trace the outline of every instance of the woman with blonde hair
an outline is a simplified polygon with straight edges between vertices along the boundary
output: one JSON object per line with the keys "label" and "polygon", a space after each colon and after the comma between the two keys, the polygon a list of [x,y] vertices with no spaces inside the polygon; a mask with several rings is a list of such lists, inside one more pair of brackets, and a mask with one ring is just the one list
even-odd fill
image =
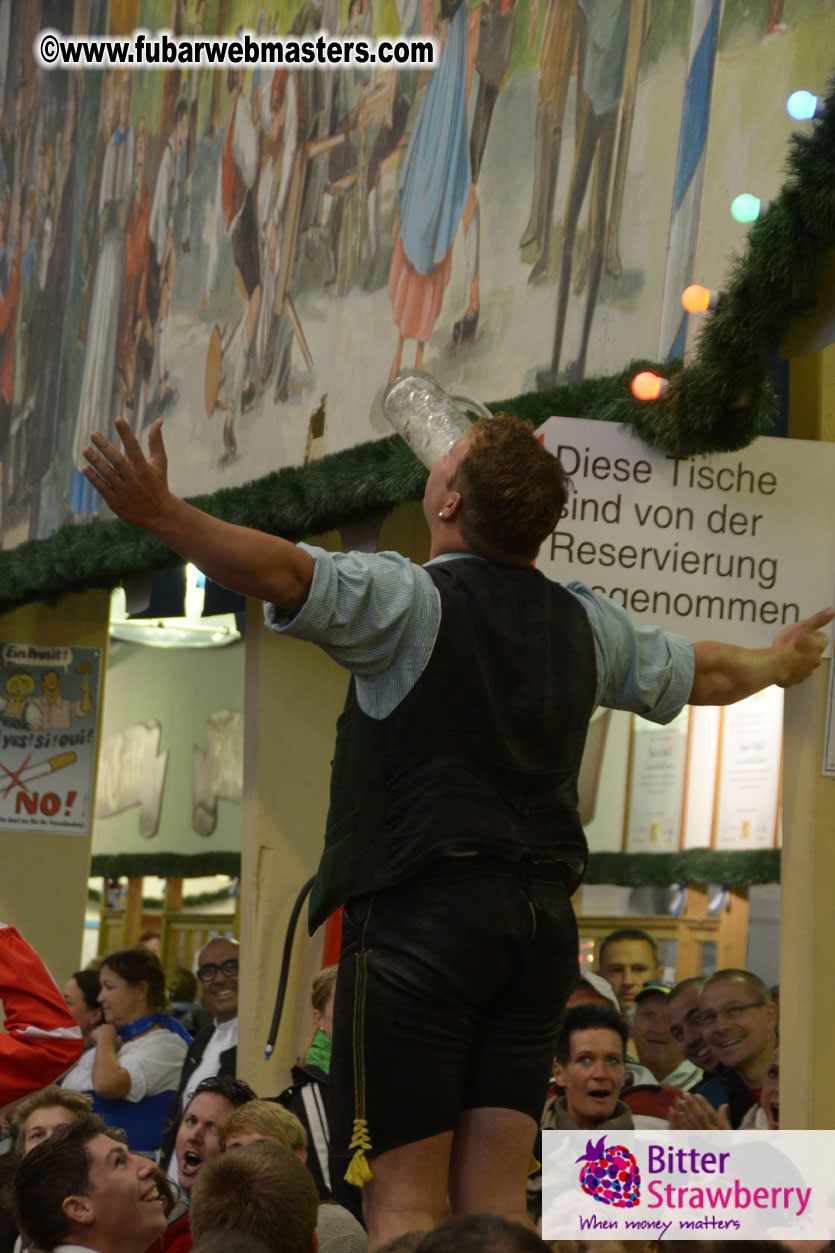
{"label": "woman with blonde hair", "polygon": [[333,1031],[333,1007],[337,972],[338,966],[335,964],[322,969],[313,982],[311,994],[312,1014],[315,1030],[304,1059],[305,1065],[316,1065],[327,1075],[330,1069],[331,1039]]}
{"label": "woman with blonde hair", "polygon": [[5,684],[5,696],[0,699],[0,721],[3,725],[28,731],[41,729],[41,714],[38,706],[28,699],[36,685],[33,676],[28,671],[16,671],[7,677]]}

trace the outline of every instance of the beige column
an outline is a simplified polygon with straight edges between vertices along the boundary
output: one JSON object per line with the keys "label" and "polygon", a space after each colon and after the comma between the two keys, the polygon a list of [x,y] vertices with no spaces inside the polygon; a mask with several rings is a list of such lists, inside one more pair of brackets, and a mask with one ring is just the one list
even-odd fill
{"label": "beige column", "polygon": [[[288,922],[300,890],[315,871],[323,843],[336,722],[345,700],[349,674],[312,644],[278,636],[262,627],[262,606],[249,601],[246,647],[244,790],[241,895],[241,1004],[237,1071],[263,1095],[274,1095],[289,1082],[290,1069],[312,1036],[309,984],[321,965],[321,934],[308,940],[306,902],[299,919],[280,1031],[271,1062],[264,1061],[264,1048],[271,1022]],[[378,548],[395,549],[419,562],[428,558],[428,538],[419,505],[401,505],[383,525]],[[331,550],[340,548],[340,537],[335,533],[314,541]]]}
{"label": "beige column", "polygon": [[241,961],[238,1074],[252,1083],[259,1095],[274,1095],[289,1083],[290,1066],[304,1050],[306,1026],[311,1020],[305,993],[320,963],[307,938],[307,905],[300,915],[280,1034],[272,1062],[264,1061],[264,1048],[271,1022],[288,922],[300,890],[316,869],[324,832],[335,722],[344,701],[348,675],[311,644],[277,637],[258,624],[262,606],[250,600],[247,618],[241,904]]}
{"label": "beige column", "polygon": [[[792,1129],[835,1128],[835,1092],[828,1078],[827,1066],[835,1025],[835,780],[821,776],[822,742],[830,662],[826,662],[809,682],[786,691],[784,735],[780,996],[781,1066],[781,1126]],[[790,432],[793,437],[832,441],[835,437],[835,347],[791,363]],[[830,603],[834,588],[820,586],[820,607]]]}
{"label": "beige column", "polygon": [[[35,948],[60,984],[77,969],[81,956],[90,860],[90,835],[51,835],[35,831],[13,832],[0,830],[0,920],[17,927]],[[55,607],[36,602],[0,615],[0,641],[101,648],[106,651],[109,609],[109,592],[96,590],[82,594],[63,597]],[[102,658],[102,675],[106,670],[106,652]]]}

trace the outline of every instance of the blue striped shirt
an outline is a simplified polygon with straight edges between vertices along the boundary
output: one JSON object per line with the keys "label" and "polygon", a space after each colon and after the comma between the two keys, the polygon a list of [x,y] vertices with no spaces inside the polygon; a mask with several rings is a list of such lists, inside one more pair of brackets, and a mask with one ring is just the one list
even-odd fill
{"label": "blue striped shirt", "polygon": [[[314,573],[307,600],[294,616],[271,604],[265,606],[266,625],[278,632],[315,643],[356,677],[357,696],[361,709],[372,718],[383,719],[405,698],[429,661],[437,636],[441,613],[440,596],[427,570],[394,551],[370,554],[359,552],[340,553],[300,544],[314,559]],[[592,627],[597,665],[596,705],[631,711],[663,725],[672,720],[688,700],[696,668],[692,644],[685,638],[657,627],[636,625],[619,605],[577,581],[564,586],[582,604]],[[428,565],[459,559],[483,560],[472,553],[452,553],[435,558]]]}

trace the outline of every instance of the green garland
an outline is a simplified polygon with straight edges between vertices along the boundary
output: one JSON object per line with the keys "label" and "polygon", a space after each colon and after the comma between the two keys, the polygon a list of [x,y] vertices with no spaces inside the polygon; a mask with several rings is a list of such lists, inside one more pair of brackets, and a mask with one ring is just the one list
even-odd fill
{"label": "green garland", "polygon": [[222,875],[232,878],[239,877],[241,872],[241,853],[217,851],[190,855],[175,853],[148,853],[94,854],[91,860],[90,877],[114,878],[153,875],[161,878],[186,877],[203,877]]}
{"label": "green garland", "polygon": [[623,886],[668,886],[674,883],[710,883],[730,887],[779,882],[781,855],[777,849],[720,852],[704,849],[694,849],[676,853],[591,853],[584,884],[613,884]]}
{"label": "green garland", "polygon": [[[752,226],[744,254],[733,262],[720,305],[704,319],[696,354],[690,366],[636,361],[616,376],[592,379],[491,404],[491,409],[509,408],[536,425],[552,414],[624,423],[649,444],[683,456],[740,449],[770,428],[776,408],[767,368],[794,320],[814,305],[821,288],[827,254],[835,244],[835,86],[832,82],[823,118],[791,139],[785,183],[770,214]],[[391,509],[400,502],[421,497],[426,471],[397,436],[357,446],[299,468],[287,467],[246,485],[193,499],[193,503],[218,517],[295,540]],[[37,599],[55,600],[63,594],[98,587],[110,588],[132,574],[181,563],[179,558],[145,533],[116,520],[65,526],[46,539],[26,542],[10,552],[0,553],[0,611]],[[638,402],[628,387],[637,369],[651,368],[670,377],[670,390],[657,402]]]}
{"label": "green garland", "polygon": [[[695,849],[674,853],[591,853],[584,882],[588,884],[643,885],[666,886],[675,883],[711,883],[731,887],[780,881],[781,852],[775,849],[719,852],[706,849]],[[214,875],[240,876],[240,854],[219,852],[190,855],[176,853],[93,855],[90,874],[109,878],[149,876],[187,878]],[[187,904],[197,904],[202,898],[193,898]],[[210,895],[206,900],[222,898]]]}

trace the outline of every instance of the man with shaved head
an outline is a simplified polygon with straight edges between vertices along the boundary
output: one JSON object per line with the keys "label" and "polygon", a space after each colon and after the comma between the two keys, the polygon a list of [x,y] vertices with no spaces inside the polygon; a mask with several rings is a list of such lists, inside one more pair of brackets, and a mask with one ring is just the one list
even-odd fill
{"label": "man with shaved head", "polygon": [[[724,969],[705,979],[699,992],[698,1009],[682,1016],[690,1019],[689,1026],[682,1022],[681,1030],[693,1050],[700,1034],[702,1043],[699,1048],[708,1052],[714,1059],[709,1082],[695,1091],[725,1115],[733,1128],[739,1127],[749,1109],[759,1101],[771,1058],[777,1045],[777,1007],[767,985],[753,972],[737,969]],[[685,1100],[670,1123],[676,1129],[697,1129],[717,1125],[706,1108],[700,1112]],[[674,1014],[693,998],[686,988],[678,997],[672,998]]]}
{"label": "man with shaved head", "polygon": [[163,1136],[160,1163],[166,1169],[172,1161],[177,1130],[184,1108],[202,1080],[210,1077],[235,1075],[238,1023],[239,943],[227,937],[215,937],[207,943],[198,956],[197,975],[201,985],[203,1006],[213,1021],[196,1035],[186,1055],[177,1094],[172,1104]]}
{"label": "man with shaved head", "polygon": [[771,1057],[777,1045],[778,1011],[768,987],[757,975],[745,970],[727,969],[715,973],[706,980],[700,993],[699,1008],[702,1029],[706,1042],[721,1068],[720,1073],[724,1075],[726,1067],[742,1080],[751,1095],[751,1103],[758,1101]]}
{"label": "man with shaved head", "polygon": [[703,1079],[691,1090],[701,1096],[717,1109],[726,1104],[730,1106],[730,1116],[734,1126],[738,1125],[750,1103],[750,1093],[741,1079],[729,1070],[723,1078],[718,1072],[719,1064],[707,1040],[701,1021],[699,998],[706,977],[692,977],[681,981],[673,988],[667,1000],[666,1012],[671,1034],[688,1060],[703,1071]]}

